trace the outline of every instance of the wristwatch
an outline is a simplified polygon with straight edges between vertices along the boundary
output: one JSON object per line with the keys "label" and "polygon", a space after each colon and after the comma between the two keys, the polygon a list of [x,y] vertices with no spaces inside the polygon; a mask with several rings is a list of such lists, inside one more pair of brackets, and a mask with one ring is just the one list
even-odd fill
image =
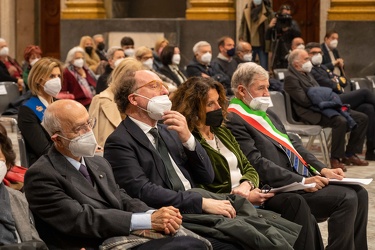
{"label": "wristwatch", "polygon": [[250,191],[251,191],[256,188],[255,187],[255,186],[252,181],[248,180],[245,181],[250,185],[250,188],[251,186]]}

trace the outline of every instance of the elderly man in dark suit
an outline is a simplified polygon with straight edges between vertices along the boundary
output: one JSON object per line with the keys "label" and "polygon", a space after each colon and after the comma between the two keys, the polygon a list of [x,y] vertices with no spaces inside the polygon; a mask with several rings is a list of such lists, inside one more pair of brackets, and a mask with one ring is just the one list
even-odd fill
{"label": "elderly man in dark suit", "polygon": [[363,187],[356,185],[339,185],[329,184],[329,178],[343,179],[344,175],[342,169],[329,169],[319,161],[299,143],[288,137],[285,129],[275,113],[266,109],[270,104],[268,88],[268,73],[261,67],[253,63],[245,63],[239,67],[233,76],[232,84],[236,97],[232,100],[228,109],[230,113],[227,125],[239,143],[242,150],[259,174],[262,183],[275,187],[283,186],[294,182],[311,183],[316,183],[315,187],[294,193],[302,196],[309,206],[313,215],[319,220],[329,217],[328,224],[329,233],[328,244],[325,249],[367,249],[366,229],[368,212],[368,193]]}
{"label": "elderly man in dark suit", "polygon": [[[36,225],[41,237],[47,244],[50,249],[78,249],[82,247],[90,249],[97,249],[104,240],[111,237],[129,235],[134,229],[152,229],[169,234],[174,234],[180,226],[182,217],[178,209],[171,207],[165,207],[155,211],[139,200],[130,198],[115,182],[111,168],[107,161],[101,157],[94,155],[97,144],[92,132],[94,121],[89,116],[84,106],[74,100],[60,100],[49,106],[44,115],[43,124],[51,136],[54,145],[47,154],[41,157],[27,172],[25,178],[25,193],[36,221]],[[190,249],[197,247],[201,249],[205,247],[201,241],[193,238],[185,237],[170,237],[149,241],[133,249],[153,249],[165,247]]]}

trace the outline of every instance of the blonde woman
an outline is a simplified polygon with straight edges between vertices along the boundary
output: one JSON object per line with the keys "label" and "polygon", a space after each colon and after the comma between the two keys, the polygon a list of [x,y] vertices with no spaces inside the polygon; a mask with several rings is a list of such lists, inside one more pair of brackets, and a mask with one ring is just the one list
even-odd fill
{"label": "blonde woman", "polygon": [[100,59],[96,52],[96,46],[94,41],[92,37],[88,36],[83,36],[82,38],[81,36],[80,44],[79,46],[85,51],[84,56],[85,61],[88,67],[94,72],[96,72],[96,70],[100,62]]}
{"label": "blonde woman", "polygon": [[114,91],[118,84],[120,79],[126,76],[132,75],[135,71],[144,69],[142,63],[131,57],[129,57],[122,60],[117,67],[113,70],[111,75],[108,81],[109,85],[108,88],[103,91],[99,94],[95,96],[92,100],[89,110],[89,114],[91,118],[96,118],[96,126],[92,129],[96,139],[99,146],[103,146],[107,138],[115,129],[125,117],[124,113],[121,114],[117,107],[116,103],[114,101]]}

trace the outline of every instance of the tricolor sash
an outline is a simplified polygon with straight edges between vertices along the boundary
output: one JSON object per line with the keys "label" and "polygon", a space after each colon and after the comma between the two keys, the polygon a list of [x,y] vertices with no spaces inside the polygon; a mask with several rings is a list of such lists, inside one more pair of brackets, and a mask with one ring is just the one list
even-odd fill
{"label": "tricolor sash", "polygon": [[233,98],[230,103],[228,108],[228,112],[232,112],[235,113],[260,132],[278,143],[295,154],[303,165],[308,169],[308,165],[306,162],[294,147],[289,139],[288,135],[281,132],[275,127],[269,118],[266,112],[258,110],[252,110],[240,100],[237,98]]}
{"label": "tricolor sash", "polygon": [[44,112],[46,109],[45,105],[42,103],[38,97],[32,96],[24,105],[30,108],[36,115],[40,121],[41,122],[42,122],[44,114]]}

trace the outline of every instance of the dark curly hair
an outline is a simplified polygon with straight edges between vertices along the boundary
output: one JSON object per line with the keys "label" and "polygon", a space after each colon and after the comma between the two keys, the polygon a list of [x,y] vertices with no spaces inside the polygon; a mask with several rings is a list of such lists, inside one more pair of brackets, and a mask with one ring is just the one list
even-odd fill
{"label": "dark curly hair", "polygon": [[224,119],[226,118],[228,101],[226,97],[226,92],[222,84],[216,81],[211,78],[195,77],[190,77],[187,81],[180,85],[176,92],[175,91],[171,98],[172,104],[172,109],[177,111],[186,117],[187,123],[190,131],[197,129],[201,126],[205,124],[206,118],[206,111],[205,109],[208,98],[208,92],[212,89],[216,89],[219,95],[218,103],[222,107]]}
{"label": "dark curly hair", "polygon": [[15,165],[16,155],[13,149],[12,143],[11,139],[7,136],[7,132],[5,128],[1,123],[0,125],[0,149],[3,154],[5,157],[7,168],[8,170],[13,166]]}

